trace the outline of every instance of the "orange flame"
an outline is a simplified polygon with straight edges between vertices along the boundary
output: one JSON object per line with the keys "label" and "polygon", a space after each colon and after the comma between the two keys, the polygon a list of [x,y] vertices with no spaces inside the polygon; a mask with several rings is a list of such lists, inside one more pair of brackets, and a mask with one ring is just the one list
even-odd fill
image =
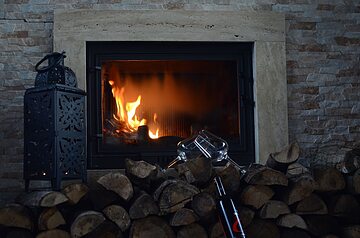
{"label": "orange flame", "polygon": [[[125,124],[126,128],[121,128],[126,132],[136,132],[139,126],[146,125],[146,119],[139,119],[136,113],[137,108],[141,105],[141,95],[139,95],[136,101],[132,102],[125,102],[124,93],[126,88],[122,87],[120,89],[116,87],[114,81],[110,80],[109,82],[110,86],[111,84],[113,97],[115,98],[116,104],[116,114],[113,114],[114,119],[121,122]],[[149,128],[149,138],[155,139],[159,137],[159,128],[157,128],[154,134]],[[157,116],[155,112],[154,117],[154,122],[156,123]],[[125,103],[125,108],[124,106]]]}

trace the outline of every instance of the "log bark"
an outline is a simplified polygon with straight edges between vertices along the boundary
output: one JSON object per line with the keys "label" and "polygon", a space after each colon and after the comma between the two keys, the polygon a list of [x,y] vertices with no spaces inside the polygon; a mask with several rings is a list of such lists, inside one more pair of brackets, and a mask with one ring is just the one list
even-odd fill
{"label": "log bark", "polygon": [[214,199],[210,194],[203,192],[201,192],[193,197],[191,204],[191,206],[195,213],[199,216],[201,220],[207,221],[211,221],[215,217],[216,207],[216,203]]}
{"label": "log bark", "polygon": [[359,169],[355,171],[354,174],[347,176],[346,180],[347,182],[347,188],[350,193],[359,194],[360,194],[360,169]]}
{"label": "log bark", "polygon": [[173,226],[181,226],[188,225],[195,222],[199,220],[199,218],[193,210],[186,208],[182,208],[180,209],[174,213],[170,220],[170,225]]}
{"label": "log bark", "polygon": [[164,219],[161,218],[156,216],[151,216],[137,220],[134,221],[131,227],[129,237],[136,238],[153,238],[157,237],[162,238],[174,238],[176,237],[174,232]]}
{"label": "log bark", "polygon": [[107,218],[116,224],[120,229],[120,230],[124,232],[125,231],[130,227],[131,222],[130,217],[127,211],[122,207],[118,205],[110,205],[103,210],[103,212]]}
{"label": "log bark", "polygon": [[[230,163],[227,163],[224,167],[216,168],[215,171],[218,176],[220,176],[222,182],[225,189],[228,194],[231,194],[237,192],[239,188],[240,184],[241,174],[239,170]],[[214,181],[211,181],[211,184],[214,185]]]}
{"label": "log bark", "polygon": [[135,219],[144,218],[150,215],[158,215],[160,211],[159,212],[159,207],[151,196],[145,193],[143,193],[134,201],[129,210],[129,214],[131,219]]}
{"label": "log bark", "polygon": [[272,189],[266,186],[260,185],[248,185],[243,191],[241,194],[240,199],[243,204],[252,206],[253,207],[257,209],[261,208],[268,200],[270,200],[274,193]]}
{"label": "log bark", "polygon": [[308,216],[304,216],[304,219],[307,225],[309,233],[317,237],[323,236],[329,234],[338,234],[339,232],[339,225],[334,217],[332,217],[328,215],[312,215]]}
{"label": "log bark", "polygon": [[318,169],[314,170],[314,178],[316,182],[317,186],[316,185],[316,190],[322,192],[329,192],[342,190],[346,187],[345,181],[343,176],[339,171],[334,168],[328,168],[324,169]]}
{"label": "log bark", "polygon": [[300,229],[288,228],[285,228],[281,229],[281,238],[311,238],[311,236],[305,231]]}
{"label": "log bark", "polygon": [[65,225],[66,223],[63,216],[62,215],[56,207],[51,207],[53,208],[48,208],[42,211],[39,217],[38,222],[38,226],[39,230],[51,230],[56,228],[62,225]]}
{"label": "log bark", "polygon": [[296,214],[291,213],[291,214],[282,215],[282,216],[277,219],[277,225],[287,228],[298,228],[302,229],[307,230],[307,226],[305,222],[302,217]]}
{"label": "log bark", "polygon": [[35,237],[37,238],[71,238],[69,233],[66,231],[58,229],[52,229],[54,230],[49,230],[41,232]]}
{"label": "log bark", "polygon": [[342,223],[343,222],[356,223],[360,223],[360,207],[359,203],[356,198],[352,195],[348,194],[339,194],[341,195],[336,195],[332,196],[329,200],[329,213],[334,216],[341,218]]}
{"label": "log bark", "polygon": [[324,214],[328,214],[328,211],[327,206],[323,200],[321,200],[323,199],[314,193],[307,197],[298,203],[295,210],[296,214],[303,215],[315,215],[315,214],[319,215]]}
{"label": "log bark", "polygon": [[307,168],[303,165],[297,162],[290,164],[287,168],[286,175],[289,179],[293,178],[298,177],[304,174],[309,174],[310,172],[308,168]]}
{"label": "log bark", "polygon": [[283,173],[264,166],[258,164],[254,164],[249,167],[249,168],[246,174],[245,175],[244,179],[248,184],[257,185],[278,185],[287,186],[288,184],[288,179]]}
{"label": "log bark", "polygon": [[181,227],[179,231],[177,233],[177,238],[187,238],[191,237],[202,238],[208,238],[206,230],[200,225],[196,223],[194,223],[192,224]]}
{"label": "log bark", "polygon": [[71,184],[66,186],[62,191],[63,194],[69,199],[69,203],[74,205],[76,204],[88,193],[89,189],[87,185],[80,183],[74,183],[76,184]]}
{"label": "log bark", "polygon": [[171,213],[176,211],[185,206],[185,204],[192,200],[192,197],[200,192],[198,188],[183,181],[179,180],[167,180],[155,191],[154,196],[155,200],[157,200],[159,205],[160,211],[163,214]]}
{"label": "log bark", "polygon": [[290,183],[288,188],[284,189],[284,192],[280,195],[283,199],[283,201],[289,205],[291,205],[311,195],[311,194],[314,190],[316,186],[316,184],[312,176],[308,174],[304,174],[300,176],[292,179]]}
{"label": "log bark", "polygon": [[342,233],[342,238],[359,238],[360,236],[360,226],[358,223],[357,225],[353,225],[349,226],[343,228]]}
{"label": "log bark", "polygon": [[261,218],[266,219],[276,218],[280,215],[286,214],[290,213],[290,210],[288,206],[284,202],[275,200],[268,200],[261,209],[259,215]]}
{"label": "log bark", "polygon": [[17,199],[17,201],[25,206],[42,207],[53,207],[60,204],[64,203],[68,201],[68,198],[63,194],[59,192],[55,191],[34,191],[36,192],[27,193],[21,196]]}
{"label": "log bark", "polygon": [[200,186],[207,183],[210,179],[212,175],[212,165],[211,160],[203,156],[200,156],[194,159],[190,160],[189,160],[184,163],[177,165],[176,168],[179,174],[179,175],[184,177],[188,183],[193,184],[200,185]]}
{"label": "log bark", "polygon": [[276,170],[285,172],[289,164],[295,162],[298,158],[300,154],[300,150],[299,146],[297,142],[293,142],[282,150],[278,152],[270,154],[266,164],[269,167]]}
{"label": "log bark", "polygon": [[245,232],[248,238],[280,238],[280,233],[278,228],[275,223],[269,220],[267,220],[255,219],[245,230]]}
{"label": "log bark", "polygon": [[210,238],[226,238],[225,234],[224,233],[223,228],[220,222],[219,221],[217,222],[212,226],[211,226],[210,230],[209,235]]}
{"label": "log bark", "polygon": [[105,221],[105,217],[101,213],[94,211],[85,211],[78,215],[75,220],[72,224],[70,229],[71,231],[71,236],[74,238],[82,237],[91,232],[98,226]]}
{"label": "log bark", "polygon": [[14,227],[21,228],[29,230],[33,229],[34,225],[32,221],[33,220],[28,210],[28,209],[21,205],[17,204],[10,204],[2,208],[0,208],[0,225],[2,225],[6,227]]}
{"label": "log bark", "polygon": [[244,206],[240,206],[238,210],[239,214],[239,217],[243,228],[245,228],[249,225],[250,225],[255,215],[255,212],[253,210],[249,208]]}
{"label": "log bark", "polygon": [[107,189],[113,191],[126,201],[129,201],[132,197],[134,192],[132,184],[128,178],[128,177],[124,175],[119,172],[115,172],[113,173],[109,173],[99,178],[97,182]]}
{"label": "log bark", "polygon": [[119,227],[115,225],[115,224],[109,221],[106,221],[102,223],[89,233],[82,237],[85,238],[123,238],[123,235]]}

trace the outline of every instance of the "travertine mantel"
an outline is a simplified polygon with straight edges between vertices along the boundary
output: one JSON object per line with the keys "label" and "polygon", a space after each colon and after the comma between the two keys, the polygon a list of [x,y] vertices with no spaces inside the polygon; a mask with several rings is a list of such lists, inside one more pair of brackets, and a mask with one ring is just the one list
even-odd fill
{"label": "travertine mantel", "polygon": [[86,41],[216,41],[239,42],[254,42],[254,92],[256,104],[255,109],[256,159],[260,162],[265,162],[269,153],[279,149],[288,143],[287,96],[285,48],[285,18],[283,14],[271,12],[253,11],[231,11],[227,12],[219,11],[146,11],[137,10],[133,11],[79,10],[75,11],[56,11],[54,21],[54,51],[66,50],[67,54],[66,65],[72,68],[77,75],[80,88],[86,89]]}

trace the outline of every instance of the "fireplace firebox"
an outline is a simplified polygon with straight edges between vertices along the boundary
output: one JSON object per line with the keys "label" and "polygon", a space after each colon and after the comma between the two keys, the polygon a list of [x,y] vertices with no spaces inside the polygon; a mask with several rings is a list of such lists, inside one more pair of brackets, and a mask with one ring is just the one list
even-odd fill
{"label": "fireplace firebox", "polygon": [[177,143],[202,129],[206,129],[225,139],[229,144],[229,155],[240,164],[255,162],[254,143],[254,123],[253,114],[254,108],[252,66],[252,43],[202,42],[87,42],[86,47],[87,69],[88,115],[87,119],[88,131],[88,168],[124,168],[124,159],[129,158],[137,160],[142,159],[152,163],[157,163],[163,166],[169,163],[177,155],[176,148]]}

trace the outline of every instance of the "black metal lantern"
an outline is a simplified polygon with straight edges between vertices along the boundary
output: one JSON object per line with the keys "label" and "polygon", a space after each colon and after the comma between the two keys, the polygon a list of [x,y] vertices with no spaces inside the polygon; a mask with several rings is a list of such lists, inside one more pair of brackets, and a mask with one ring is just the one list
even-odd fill
{"label": "black metal lantern", "polygon": [[[67,58],[64,51],[61,53],[55,52],[51,54],[47,55],[40,61],[36,64],[35,69],[38,73],[35,80],[35,87],[55,84],[60,84],[73,87],[77,87],[77,80],[74,72],[69,68],[64,65],[64,58]],[[40,65],[46,60],[48,60],[48,66],[40,68]]]}
{"label": "black metal lantern", "polygon": [[[70,69],[63,66],[64,53],[53,53],[43,58],[36,66],[38,73],[35,82],[35,87],[26,90],[24,98],[24,169],[25,189],[28,190],[30,180],[50,180],[53,189],[59,190],[61,186],[61,181],[67,179],[79,179],[86,180],[86,160],[85,107],[85,91],[75,88],[76,82],[76,78],[74,72]],[[49,66],[39,69],[39,65],[47,59],[49,60]]]}

